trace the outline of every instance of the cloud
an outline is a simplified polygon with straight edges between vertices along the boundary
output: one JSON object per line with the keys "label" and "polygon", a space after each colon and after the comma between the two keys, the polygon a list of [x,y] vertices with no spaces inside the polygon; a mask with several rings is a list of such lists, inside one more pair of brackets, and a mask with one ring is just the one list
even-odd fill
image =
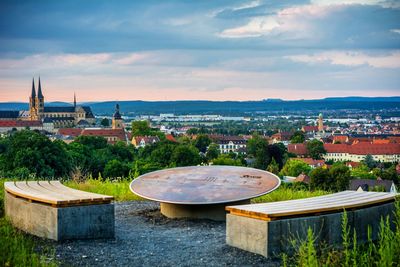
{"label": "cloud", "polygon": [[298,62],[304,62],[310,64],[327,64],[349,66],[356,66],[367,65],[376,68],[400,68],[400,50],[384,55],[371,55],[360,52],[338,51],[333,51],[317,53],[309,55],[306,54],[289,56],[287,57],[293,61]]}

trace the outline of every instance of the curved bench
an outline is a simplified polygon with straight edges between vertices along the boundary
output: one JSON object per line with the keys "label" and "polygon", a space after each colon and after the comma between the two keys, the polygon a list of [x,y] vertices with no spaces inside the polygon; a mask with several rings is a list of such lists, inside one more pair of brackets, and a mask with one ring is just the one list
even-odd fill
{"label": "curved bench", "polygon": [[65,186],[59,181],[21,181],[17,182],[4,182],[5,196],[5,213],[10,219],[14,226],[31,234],[41,237],[57,240],[76,239],[99,238],[110,238],[114,237],[114,210],[113,197],[99,194],[91,193],[73,189]]}
{"label": "curved bench", "polygon": [[283,252],[288,253],[293,247],[290,242],[294,239],[305,240],[308,228],[311,227],[317,237],[317,242],[326,242],[333,245],[341,243],[341,227],[343,211],[346,210],[348,217],[348,225],[356,230],[358,242],[363,242],[367,240],[367,228],[371,227],[373,240],[377,237],[379,223],[382,216],[393,216],[394,206],[396,195],[392,193],[372,192],[344,191],[338,193],[322,196],[303,199],[256,204],[233,206],[226,207],[227,212],[226,244],[269,257],[277,255]]}

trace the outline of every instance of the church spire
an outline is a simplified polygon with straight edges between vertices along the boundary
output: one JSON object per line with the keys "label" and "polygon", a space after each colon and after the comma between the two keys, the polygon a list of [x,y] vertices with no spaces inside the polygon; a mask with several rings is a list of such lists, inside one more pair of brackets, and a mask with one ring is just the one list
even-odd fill
{"label": "church spire", "polygon": [[32,81],[32,86],[31,97],[33,100],[36,96],[36,93],[34,81],[34,77]]}
{"label": "church spire", "polygon": [[74,91],[74,106],[76,109],[76,95]]}
{"label": "church spire", "polygon": [[41,84],[40,79],[40,75],[39,77],[38,92],[38,97],[39,99],[43,99],[44,97],[42,93]]}

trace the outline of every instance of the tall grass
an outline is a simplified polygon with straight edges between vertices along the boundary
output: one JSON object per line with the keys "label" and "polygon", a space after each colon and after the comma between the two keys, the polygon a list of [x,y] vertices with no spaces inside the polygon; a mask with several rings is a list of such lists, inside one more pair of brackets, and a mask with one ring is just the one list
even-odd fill
{"label": "tall grass", "polygon": [[143,200],[142,198],[134,194],[130,191],[129,186],[131,181],[129,180],[112,181],[108,179],[104,180],[94,179],[88,179],[83,182],[76,182],[71,180],[69,181],[63,182],[63,184],[69,187],[80,190],[101,194],[114,196],[116,201],[122,201]]}
{"label": "tall grass", "polygon": [[340,251],[332,248],[328,251],[321,250],[318,244],[314,243],[316,239],[310,227],[308,230],[306,239],[301,242],[298,248],[295,256],[288,258],[288,255],[283,255],[282,260],[283,265],[287,266],[289,265],[307,267],[324,266],[332,266],[355,267],[362,266],[381,267],[391,267],[400,266],[400,204],[397,200],[394,221],[395,227],[393,228],[389,216],[381,219],[379,227],[378,239],[375,243],[371,237],[371,227],[368,228],[368,239],[366,243],[361,245],[357,244],[357,233],[349,227],[347,215],[345,211],[342,218],[342,242]]}
{"label": "tall grass", "polygon": [[279,201],[290,200],[306,198],[319,196],[328,194],[329,192],[324,191],[320,190],[313,191],[305,190],[298,190],[288,187],[279,187],[279,188],[272,192],[263,196],[262,196],[252,199],[252,202],[255,203],[274,202]]}
{"label": "tall grass", "polygon": [[[18,230],[17,231],[5,217],[4,219],[4,184],[5,180],[0,179],[0,266],[56,266],[56,262],[46,262],[45,257],[36,251],[36,247],[34,239]],[[51,250],[50,252],[45,252],[52,254]]]}

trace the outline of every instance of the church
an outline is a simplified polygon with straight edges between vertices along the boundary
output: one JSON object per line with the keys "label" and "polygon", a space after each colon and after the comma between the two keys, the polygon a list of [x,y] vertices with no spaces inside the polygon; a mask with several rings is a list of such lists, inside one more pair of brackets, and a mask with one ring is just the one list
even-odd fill
{"label": "church", "polygon": [[55,128],[67,127],[82,126],[82,127],[86,126],[95,125],[95,118],[92,111],[90,107],[86,106],[77,106],[76,101],[76,97],[74,94],[74,101],[73,105],[69,106],[46,106],[42,89],[41,82],[39,76],[38,85],[38,89],[36,93],[36,90],[34,78],[32,81],[32,87],[31,94],[29,100],[29,107],[28,120],[35,121],[41,121],[51,123],[53,123]]}

